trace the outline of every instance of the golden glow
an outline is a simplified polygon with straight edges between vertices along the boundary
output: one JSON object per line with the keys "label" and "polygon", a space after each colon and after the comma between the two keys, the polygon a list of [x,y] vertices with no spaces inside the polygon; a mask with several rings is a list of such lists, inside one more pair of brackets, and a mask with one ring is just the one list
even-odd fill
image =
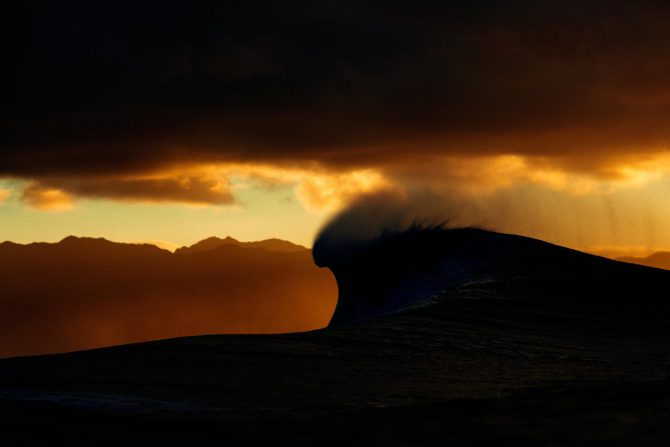
{"label": "golden glow", "polygon": [[464,193],[470,195],[490,194],[501,189],[507,189],[523,184],[530,184],[573,195],[581,195],[610,193],[624,189],[638,189],[661,178],[670,172],[670,154],[664,152],[651,157],[623,160],[604,169],[590,173],[576,170],[571,170],[545,158],[531,158],[518,155],[508,155],[465,157],[445,157],[434,160],[428,166],[422,163],[413,164],[409,163],[390,168],[391,176],[402,179],[402,183],[426,184],[432,188],[444,191]]}
{"label": "golden glow", "polygon": [[298,200],[307,211],[318,214],[332,214],[343,208],[351,200],[361,195],[393,187],[392,182],[376,169],[361,169],[342,172],[328,170],[318,166],[296,167],[275,166],[264,164],[213,164],[188,167],[188,171],[191,175],[209,178],[231,179],[231,188],[233,192],[253,188],[273,188],[283,185],[291,185]]}
{"label": "golden glow", "polygon": [[68,194],[60,189],[52,188],[44,188],[31,182],[22,192],[22,199],[29,205],[40,210],[47,211],[66,211],[72,209],[73,205],[73,198]]}
{"label": "golden glow", "polygon": [[334,213],[340,210],[351,200],[360,195],[370,193],[391,187],[391,183],[379,173],[373,170],[360,170],[342,174],[306,176],[296,185],[295,194],[308,211],[320,213]]}
{"label": "golden glow", "polygon": [[585,249],[586,252],[597,255],[614,259],[625,257],[645,257],[655,252],[666,252],[670,251],[670,248],[664,247],[654,247],[652,251],[648,246],[627,246],[607,245],[605,246],[597,246]]}
{"label": "golden glow", "polygon": [[0,203],[1,203],[7,199],[11,194],[11,191],[6,189],[0,189]]}
{"label": "golden glow", "polygon": [[[576,169],[554,159],[515,155],[434,157],[427,161],[419,157],[381,164],[377,168],[335,169],[312,163],[277,165],[266,163],[193,163],[173,166],[154,172],[113,177],[53,180],[44,183],[0,184],[4,207],[26,205],[44,211],[77,211],[77,199],[88,199],[81,213],[95,205],[101,217],[109,211],[96,204],[114,203],[114,227],[103,226],[111,220],[85,218],[80,222],[103,222],[78,231],[80,219],[49,238],[54,241],[70,233],[110,237],[122,241],[158,241],[157,245],[170,249],[214,235],[231,235],[246,240],[280,237],[309,246],[313,236],[324,221],[361,195],[382,191],[410,194],[418,190],[427,190],[439,197],[450,197],[450,211],[456,209],[454,224],[481,225],[495,230],[519,233],[588,251],[598,251],[600,247],[643,247],[634,253],[648,253],[658,247],[670,246],[670,235],[665,230],[670,219],[670,207],[666,206],[667,186],[670,179],[670,153],[661,151],[655,154],[620,157],[591,171]],[[152,205],[170,207],[175,203],[189,205],[181,211],[174,207],[174,217],[141,219],[137,212],[140,205],[148,216]],[[48,238],[35,234],[21,237],[24,242]],[[17,240],[8,229],[0,238]],[[42,232],[46,223],[36,224],[34,228]],[[10,189],[16,189],[21,193],[10,195]],[[22,222],[7,225],[27,226]]]}
{"label": "golden glow", "polygon": [[[181,255],[118,245],[111,250],[100,244],[76,241],[48,250],[43,246],[28,250],[13,250],[13,256],[0,256],[0,269],[18,272],[3,280],[3,293],[0,299],[0,339],[12,342],[0,344],[0,357],[59,352],[182,336],[224,333],[280,333],[312,330],[326,326],[336,305],[337,287],[330,271],[316,267],[308,250],[288,254],[263,250],[219,251]],[[37,280],[25,281],[26,276]]]}

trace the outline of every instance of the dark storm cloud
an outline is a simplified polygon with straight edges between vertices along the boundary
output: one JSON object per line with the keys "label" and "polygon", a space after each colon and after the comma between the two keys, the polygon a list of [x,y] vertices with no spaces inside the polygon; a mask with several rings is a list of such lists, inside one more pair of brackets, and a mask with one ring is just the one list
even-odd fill
{"label": "dark storm cloud", "polygon": [[140,174],[183,163],[229,161],[284,163],[316,162],[342,168],[402,162],[403,158],[449,155],[516,154],[541,157],[568,169],[594,169],[611,159],[670,146],[670,58],[670,5],[652,2],[515,2],[453,1],[187,2],[138,0],[131,2],[26,2],[3,14],[2,122],[0,126],[0,175],[35,179]]}

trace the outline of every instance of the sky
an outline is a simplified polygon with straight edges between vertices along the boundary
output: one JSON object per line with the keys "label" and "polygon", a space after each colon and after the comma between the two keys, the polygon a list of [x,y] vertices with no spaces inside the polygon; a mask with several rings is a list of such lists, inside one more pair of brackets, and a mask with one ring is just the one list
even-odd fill
{"label": "sky", "polygon": [[410,206],[420,219],[443,218],[457,225],[477,225],[601,253],[639,255],[670,248],[670,125],[670,28],[670,5],[664,2],[576,1],[320,1],[190,2],[139,0],[108,2],[21,2],[3,12],[0,43],[3,58],[0,139],[0,240],[55,241],[67,235],[101,236],[120,241],[155,241],[167,247],[188,244],[212,235],[229,235],[245,240],[279,237],[310,246],[316,232],[330,217],[364,195],[385,194]]}

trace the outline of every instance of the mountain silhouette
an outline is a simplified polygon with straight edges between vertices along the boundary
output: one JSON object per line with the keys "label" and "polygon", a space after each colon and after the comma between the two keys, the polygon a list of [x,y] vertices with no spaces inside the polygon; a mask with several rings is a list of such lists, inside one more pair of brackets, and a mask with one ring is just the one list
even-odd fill
{"label": "mountain silhouette", "polygon": [[7,242],[0,244],[0,269],[3,279],[0,289],[0,356],[58,352],[180,336],[213,333],[269,333],[299,331],[323,327],[331,316],[336,294],[335,284],[330,274],[313,266],[309,249],[292,252],[261,249],[252,244],[225,243],[209,251],[191,251],[186,257],[148,244],[122,244],[101,239],[70,237],[56,243],[36,243],[23,245]]}
{"label": "mountain silhouette", "polygon": [[[316,241],[313,253],[317,262],[332,269],[340,286],[337,309],[328,328],[302,333],[265,335],[215,335],[175,339],[51,356],[0,360],[0,414],[7,425],[2,434],[8,442],[32,444],[60,438],[78,445],[90,445],[91,439],[117,445],[131,438],[137,442],[180,442],[204,445],[262,442],[339,446],[349,443],[373,445],[566,445],[662,445],[670,435],[670,385],[667,360],[670,356],[669,300],[670,272],[600,258],[533,239],[472,229],[416,228],[371,239],[338,243],[335,239]],[[251,258],[267,251],[225,247]],[[204,254],[217,260],[217,250]],[[303,254],[281,254],[286,259]]]}
{"label": "mountain silhouette", "polygon": [[284,240],[273,238],[260,241],[245,242],[241,242],[229,236],[223,239],[216,237],[211,237],[196,243],[190,246],[178,248],[174,253],[181,254],[190,254],[196,252],[210,251],[218,248],[224,245],[234,245],[247,248],[259,248],[276,252],[287,252],[291,253],[298,252],[302,252],[308,250],[307,248]]}
{"label": "mountain silhouette", "polygon": [[621,257],[616,259],[623,262],[624,262],[648,266],[668,270],[670,270],[670,252],[657,252],[645,257]]}

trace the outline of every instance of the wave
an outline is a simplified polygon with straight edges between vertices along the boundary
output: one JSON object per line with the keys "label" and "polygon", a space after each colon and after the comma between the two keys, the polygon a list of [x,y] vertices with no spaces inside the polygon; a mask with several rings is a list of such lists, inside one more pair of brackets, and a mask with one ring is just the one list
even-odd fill
{"label": "wave", "polygon": [[407,310],[419,306],[432,305],[453,297],[463,298],[462,286],[476,284],[487,290],[488,296],[504,300],[549,305],[573,314],[606,315],[618,314],[638,318],[657,318],[668,313],[669,308],[665,293],[670,283],[670,272],[626,264],[573,250],[530,238],[473,228],[449,229],[439,225],[431,226],[413,225],[404,231],[386,231],[372,239],[338,239],[335,232],[323,232],[314,244],[313,255],[317,265],[331,269],[337,281],[339,291],[338,302],[329,326],[335,326]]}

